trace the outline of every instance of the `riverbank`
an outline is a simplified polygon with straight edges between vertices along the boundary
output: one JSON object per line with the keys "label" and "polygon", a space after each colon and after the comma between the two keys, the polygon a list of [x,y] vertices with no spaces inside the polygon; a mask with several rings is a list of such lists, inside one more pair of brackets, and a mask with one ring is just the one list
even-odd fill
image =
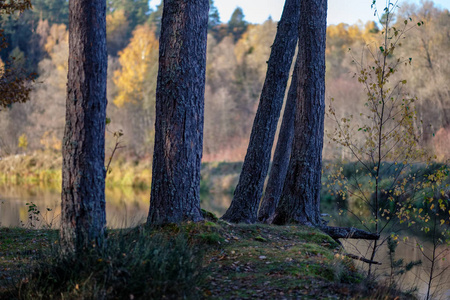
{"label": "riverbank", "polygon": [[[60,152],[50,151],[36,151],[31,153],[13,155],[0,158],[0,185],[19,185],[30,184],[60,187],[62,178],[62,156]],[[107,187],[131,187],[135,189],[148,189],[151,185],[151,159],[149,158],[140,160],[121,157],[115,157],[112,161],[105,182]],[[201,193],[208,193],[216,191],[223,191],[232,192],[237,182],[242,165],[242,163],[211,162],[209,163],[202,163],[202,176]]]}
{"label": "riverbank", "polygon": [[[412,299],[413,295],[406,295],[372,281],[367,282],[354,266],[353,261],[345,257],[342,249],[328,236],[316,230],[298,226],[234,225],[212,219],[198,224],[189,223],[178,226],[174,225],[152,230],[141,227],[119,231],[109,231],[108,257],[83,258],[83,265],[74,261],[65,261],[63,267],[60,260],[49,257],[57,243],[58,232],[53,230],[33,230],[13,228],[0,228],[0,299],[60,299],[97,298],[100,294],[105,299],[119,299],[126,294],[127,298],[138,299],[159,296],[162,287],[169,299],[186,296],[190,299],[336,299]],[[177,270],[170,269],[170,265],[163,263],[172,260],[171,255],[186,258]],[[157,267],[153,266],[149,276],[141,266],[162,261]],[[162,275],[166,276],[160,288],[154,286]],[[154,247],[156,238],[161,248],[171,246],[163,252]],[[152,258],[149,262],[148,252],[139,252],[150,247]],[[169,287],[166,283],[176,283],[175,289]],[[135,290],[123,290],[135,286]],[[163,257],[157,253],[166,253]]]}
{"label": "riverbank", "polygon": [[[13,184],[17,185],[30,184],[40,184],[60,186],[62,178],[62,156],[60,152],[48,151],[37,151],[30,153],[20,154],[4,157],[0,160],[0,184]],[[136,188],[146,188],[150,186],[151,182],[151,162],[148,160],[139,161],[131,160],[126,160],[122,158],[115,158],[111,164],[106,180],[106,184],[110,186],[130,186]]]}

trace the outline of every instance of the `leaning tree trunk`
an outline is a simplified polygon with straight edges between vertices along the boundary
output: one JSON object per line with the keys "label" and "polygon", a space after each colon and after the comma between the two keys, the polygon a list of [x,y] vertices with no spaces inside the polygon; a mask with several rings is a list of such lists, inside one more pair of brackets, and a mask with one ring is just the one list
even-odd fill
{"label": "leaning tree trunk", "polygon": [[165,0],[164,4],[160,39],[159,66],[156,96],[156,116],[154,153],[153,160],[151,198],[147,224],[155,224],[176,223],[187,220],[198,221],[203,219],[200,209],[200,172],[202,152],[203,136],[204,101],[206,54],[207,31],[209,4],[209,0]]}
{"label": "leaning tree trunk", "polygon": [[231,205],[222,218],[233,223],[254,223],[257,219],[257,212],[263,189],[264,182],[267,175],[274,138],[280,113],[282,106],[291,65],[295,50],[297,38],[300,0],[287,0],[280,21],[269,59],[265,82],[262,91],[258,108],[254,122],[247,152],[243,166]]}
{"label": "leaning tree trunk", "polygon": [[261,202],[260,208],[258,212],[258,220],[261,222],[271,223],[271,219],[274,214],[280,198],[289,163],[293,139],[294,127],[295,112],[297,97],[297,72],[293,72],[293,75],[287,98],[277,143],[273,159],[272,166],[270,170],[269,177],[264,196]]}
{"label": "leaning tree trunk", "polygon": [[106,26],[106,0],[71,0],[69,6],[69,57],[65,129],[63,143],[62,193],[61,229],[60,233],[63,252],[81,251],[92,246],[100,246],[104,237],[106,220],[105,215],[105,170],[104,166],[106,109],[107,103],[106,93],[107,71]]}
{"label": "leaning tree trunk", "polygon": [[319,209],[320,200],[322,156],[324,129],[325,97],[325,51],[327,0],[301,0],[299,28],[299,45],[297,71],[298,76],[297,99],[294,138],[291,156],[280,202],[276,210],[273,223],[278,224],[284,224],[290,222],[321,226],[320,207]]}

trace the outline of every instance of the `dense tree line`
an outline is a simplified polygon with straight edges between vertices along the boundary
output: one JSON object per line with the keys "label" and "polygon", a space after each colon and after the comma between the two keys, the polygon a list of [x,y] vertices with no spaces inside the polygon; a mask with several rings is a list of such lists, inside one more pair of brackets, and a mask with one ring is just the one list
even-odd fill
{"label": "dense tree line", "polygon": [[[211,2],[208,25],[208,38],[206,72],[204,151],[204,160],[221,160],[244,161],[245,154],[265,77],[270,50],[276,31],[276,23],[269,19],[264,24],[248,24],[242,10],[237,9],[228,23],[221,23],[217,10]],[[17,57],[14,63],[28,72],[38,72],[37,82],[28,104],[8,106],[9,113],[3,115],[0,121],[1,155],[23,152],[24,148],[19,148],[18,137],[26,137],[28,150],[43,149],[61,149],[64,123],[64,99],[67,69],[68,41],[68,1],[35,0],[32,9],[18,15],[2,15],[1,22],[8,45],[0,54],[4,62],[11,56]],[[126,148],[121,153],[133,157],[142,158],[152,154],[154,140],[155,104],[160,27],[163,5],[152,11],[144,0],[108,1],[107,13],[108,77],[108,115],[111,119],[111,130],[123,129]],[[400,11],[401,19],[407,15],[426,21],[422,29],[408,32],[409,38],[397,53],[410,53],[417,71],[403,76],[411,83],[409,91],[421,100],[418,104],[423,124],[420,128],[424,134],[422,143],[435,149],[440,158],[447,158],[449,154],[444,141],[449,140],[447,115],[449,103],[449,92],[446,88],[449,75],[447,51],[450,45],[446,38],[450,25],[448,11],[436,8],[431,2],[424,2],[422,6],[404,5]],[[379,38],[377,23],[371,22],[365,24],[341,24],[327,26],[326,67],[327,102],[333,97],[340,113],[349,112],[357,116],[356,104],[364,101],[364,94],[353,77],[352,56],[360,58],[363,45],[372,43]],[[342,149],[325,143],[324,158],[350,158],[349,154]],[[325,129],[331,131],[333,123],[325,119]],[[113,142],[107,139],[109,145]]]}

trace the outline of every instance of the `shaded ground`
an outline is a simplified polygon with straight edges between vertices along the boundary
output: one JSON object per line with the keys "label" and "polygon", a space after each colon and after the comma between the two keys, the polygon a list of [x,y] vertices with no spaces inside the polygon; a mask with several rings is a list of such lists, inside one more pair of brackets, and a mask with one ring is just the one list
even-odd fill
{"label": "shaded ground", "polygon": [[36,230],[21,228],[0,228],[0,292],[1,292],[11,285],[13,280],[18,280],[20,275],[23,273],[23,269],[34,263],[43,249],[48,247],[57,240],[58,231],[54,230]]}
{"label": "shaded ground", "polygon": [[[171,226],[158,230],[170,235],[185,231],[192,245],[204,248],[203,271],[207,275],[198,287],[202,298],[211,299],[378,299],[411,299],[411,297],[389,291],[373,282],[364,282],[363,277],[355,268],[352,261],[342,256],[340,248],[329,236],[310,228],[295,226],[243,225],[232,225],[216,220],[198,224],[188,223],[181,227]],[[28,280],[24,274],[23,269],[36,261],[42,249],[57,241],[57,231],[0,228],[0,293],[11,286],[13,281]],[[114,232],[110,233],[110,239],[114,240]]]}

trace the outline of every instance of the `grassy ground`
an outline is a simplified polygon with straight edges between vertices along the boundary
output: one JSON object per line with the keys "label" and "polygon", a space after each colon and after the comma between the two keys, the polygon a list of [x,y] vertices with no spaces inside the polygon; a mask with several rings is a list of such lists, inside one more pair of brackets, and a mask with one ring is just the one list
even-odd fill
{"label": "grassy ground", "polygon": [[34,230],[22,228],[0,228],[0,293],[9,287],[8,283],[20,277],[24,269],[35,263],[43,249],[50,247],[57,239],[58,234],[56,230]]}
{"label": "grassy ground", "polygon": [[[163,277],[167,298],[208,299],[399,299],[412,299],[380,286],[373,282],[367,283],[354,266],[352,261],[342,256],[341,250],[333,240],[319,231],[299,226],[232,225],[213,219],[198,224],[190,223],[181,226],[175,225],[149,230],[139,227],[122,231],[109,231],[109,249],[117,248],[117,259],[112,249],[105,257],[92,259],[86,258],[71,267],[59,265],[56,273],[44,266],[45,272],[38,273],[32,266],[42,266],[41,261],[48,259],[50,245],[57,245],[57,231],[31,230],[16,228],[0,228],[0,299],[35,299],[77,299],[81,297],[87,299],[95,294],[81,294],[92,288],[98,293],[105,299],[124,299],[121,289],[133,287],[147,289],[159,271],[173,274],[174,278]],[[188,257],[183,261],[195,262],[196,258],[200,258],[200,265],[189,263],[170,269],[175,263],[168,258],[161,258],[157,253],[172,251],[173,243],[166,250],[160,251],[155,246],[163,243],[144,244],[139,241],[153,240],[156,235],[171,239],[183,236],[189,251],[181,250],[174,255]],[[142,267],[147,262],[147,258],[131,258],[132,255],[149,255],[168,262],[150,267],[153,278],[147,278]],[[161,288],[155,286],[152,291],[127,291],[131,299],[154,299]],[[55,273],[59,279],[64,278],[64,282],[51,283],[58,287],[48,288],[48,277],[55,278]],[[114,275],[111,280],[103,284],[98,283],[106,271]],[[182,268],[191,268],[188,274],[179,274]],[[178,286],[175,292],[169,286]],[[46,294],[36,292],[42,288]],[[169,284],[175,277],[176,283]],[[194,253],[191,259],[188,253]],[[144,248],[140,253],[137,248]],[[36,280],[36,285],[29,284]],[[179,289],[187,289],[185,293]]]}

